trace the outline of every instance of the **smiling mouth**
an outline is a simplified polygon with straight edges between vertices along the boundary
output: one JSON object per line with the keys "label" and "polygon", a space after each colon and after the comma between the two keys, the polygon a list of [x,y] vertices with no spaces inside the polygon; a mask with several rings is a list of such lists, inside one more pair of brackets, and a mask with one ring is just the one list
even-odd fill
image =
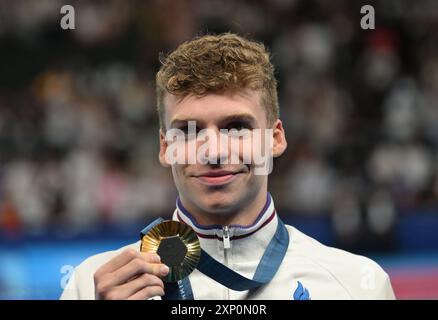
{"label": "smiling mouth", "polygon": [[203,184],[212,186],[223,185],[231,182],[240,174],[244,172],[210,172],[212,173],[207,173],[202,175],[196,176],[193,177]]}

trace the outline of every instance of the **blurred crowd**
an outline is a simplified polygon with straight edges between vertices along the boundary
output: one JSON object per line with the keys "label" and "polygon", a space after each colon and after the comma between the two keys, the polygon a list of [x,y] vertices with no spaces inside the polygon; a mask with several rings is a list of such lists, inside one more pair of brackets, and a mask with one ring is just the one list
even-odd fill
{"label": "blurred crowd", "polygon": [[[391,232],[399,214],[407,214],[414,209],[438,207],[438,18],[438,2],[433,0],[411,1],[386,0],[377,2],[306,0],[224,1],[217,0],[91,1],[71,1],[76,13],[75,30],[62,30],[59,25],[62,0],[0,1],[0,233],[16,234],[26,230],[43,232],[47,226],[62,224],[81,230],[104,223],[118,224],[172,212],[176,194],[170,172],[158,164],[158,123],[155,111],[154,75],[159,66],[158,56],[197,34],[232,31],[264,42],[270,48],[278,77],[281,114],[289,145],[285,155],[276,160],[270,182],[270,189],[282,214],[329,215],[340,236],[354,236],[365,222],[377,235]],[[374,5],[376,15],[376,30],[362,30],[360,7],[364,4]]]}

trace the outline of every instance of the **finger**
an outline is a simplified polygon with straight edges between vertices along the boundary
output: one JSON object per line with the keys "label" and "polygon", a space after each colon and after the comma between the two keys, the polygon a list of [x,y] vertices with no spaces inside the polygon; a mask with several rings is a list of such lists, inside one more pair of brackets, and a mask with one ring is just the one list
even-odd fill
{"label": "finger", "polygon": [[164,290],[162,287],[158,286],[150,286],[145,288],[144,288],[132,295],[133,296],[128,297],[128,300],[144,300],[157,296],[163,296],[164,294]]}
{"label": "finger", "polygon": [[[147,262],[152,263],[160,263],[161,261],[161,259],[159,255],[155,253],[151,252],[140,252],[140,256]],[[136,273],[134,276],[130,278],[127,282],[129,282],[132,280],[133,280],[139,276]]]}
{"label": "finger", "polygon": [[159,255],[155,253],[151,252],[140,252],[140,256],[143,257],[146,262],[155,263],[160,263],[161,261],[161,259]]}
{"label": "finger", "polygon": [[106,273],[110,273],[120,268],[130,262],[131,260],[143,257],[139,254],[141,253],[131,248],[125,250],[120,254],[115,257],[103,265],[96,271],[95,276],[96,277],[106,274]]}
{"label": "finger", "polygon": [[127,282],[132,278],[145,273],[154,275],[158,277],[164,276],[168,274],[169,270],[167,266],[163,264],[149,263],[141,259],[134,259],[126,265],[115,271],[111,273],[109,278],[111,278],[111,285],[115,286],[123,284]]}
{"label": "finger", "polygon": [[158,277],[150,274],[144,274],[125,284],[118,287],[117,290],[120,291],[121,296],[129,297],[130,296],[141,290],[146,287],[152,286],[156,286],[160,287],[164,290],[164,284],[162,280]]}

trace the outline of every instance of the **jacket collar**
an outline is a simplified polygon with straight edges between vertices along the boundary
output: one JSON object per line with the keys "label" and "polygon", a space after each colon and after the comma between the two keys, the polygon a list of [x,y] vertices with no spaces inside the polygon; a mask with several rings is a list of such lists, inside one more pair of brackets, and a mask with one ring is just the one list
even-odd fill
{"label": "jacket collar", "polygon": [[[271,195],[267,192],[267,199],[264,207],[252,224],[248,226],[236,225],[229,225],[229,230],[230,240],[241,239],[253,235],[266,228],[267,225],[275,223],[276,225],[276,212]],[[216,239],[222,241],[223,237],[224,226],[220,225],[201,225],[196,220],[184,206],[178,196],[176,203],[176,209],[173,215],[173,220],[176,220],[185,223],[193,228],[193,229],[200,238],[207,239]]]}

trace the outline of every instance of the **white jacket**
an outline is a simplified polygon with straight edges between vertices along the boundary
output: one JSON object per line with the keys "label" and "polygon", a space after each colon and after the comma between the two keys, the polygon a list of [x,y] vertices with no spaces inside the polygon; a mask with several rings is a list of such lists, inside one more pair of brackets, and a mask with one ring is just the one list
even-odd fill
{"label": "white jacket", "polygon": [[[239,292],[227,288],[196,270],[189,276],[195,300],[200,299],[279,299],[283,300],[304,299],[389,299],[395,298],[388,276],[378,264],[368,258],[326,246],[307,236],[292,226],[286,225],[289,235],[289,247],[280,267],[271,282],[255,290]],[[179,203],[173,215],[173,220],[178,220],[189,224],[197,233],[203,249],[215,259],[244,276],[251,279],[265,250],[276,230],[278,218],[271,198],[254,223],[250,227],[229,226],[230,240],[230,246],[225,256],[223,236],[223,230],[221,226],[199,226],[192,216]],[[98,268],[125,249],[131,247],[139,251],[140,241],[131,245],[112,251],[99,254],[88,258],[76,268],[60,299],[95,299],[95,292],[93,276]]]}

